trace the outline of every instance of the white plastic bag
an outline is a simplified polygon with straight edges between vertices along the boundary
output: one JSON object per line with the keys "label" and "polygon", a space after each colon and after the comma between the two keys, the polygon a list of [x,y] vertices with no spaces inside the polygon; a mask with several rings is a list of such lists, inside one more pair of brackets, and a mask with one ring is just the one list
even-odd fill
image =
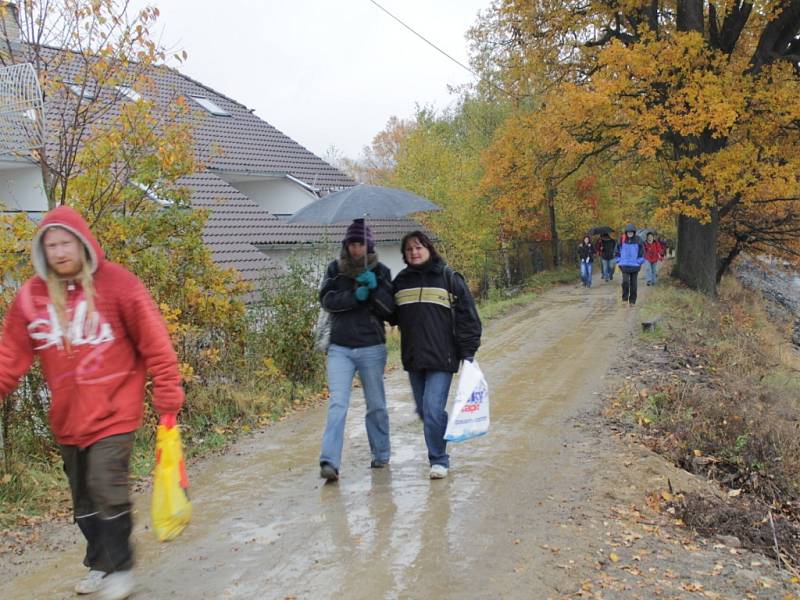
{"label": "white plastic bag", "polygon": [[489,394],[488,385],[482,372],[476,362],[463,361],[459,377],[454,405],[450,415],[444,439],[451,442],[461,442],[487,434],[490,425]]}

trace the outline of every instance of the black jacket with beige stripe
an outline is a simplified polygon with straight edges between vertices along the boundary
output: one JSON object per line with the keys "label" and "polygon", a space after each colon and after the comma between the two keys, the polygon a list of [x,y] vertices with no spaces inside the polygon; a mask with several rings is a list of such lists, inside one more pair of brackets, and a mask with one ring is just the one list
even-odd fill
{"label": "black jacket with beige stripe", "polygon": [[397,275],[393,282],[395,295],[396,311],[394,320],[401,330],[401,340],[402,362],[405,370],[429,370],[457,372],[461,359],[474,356],[480,344],[482,325],[476,309],[474,300],[462,276],[453,270],[440,259],[433,259],[419,267],[408,266]]}

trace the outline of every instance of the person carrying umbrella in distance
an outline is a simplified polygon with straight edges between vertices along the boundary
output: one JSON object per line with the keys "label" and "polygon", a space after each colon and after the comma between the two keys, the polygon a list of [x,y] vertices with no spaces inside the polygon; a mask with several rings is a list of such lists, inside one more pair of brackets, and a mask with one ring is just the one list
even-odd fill
{"label": "person carrying umbrella in distance", "polygon": [[63,205],[46,214],[32,243],[32,260],[36,274],[22,285],[7,313],[0,342],[0,398],[9,394],[37,356],[51,393],[49,423],[60,449],[73,500],[74,517],[88,544],[83,564],[91,570],[74,588],[80,595],[99,591],[106,600],[127,598],[134,590],[133,557],[129,539],[133,526],[129,493],[129,462],[135,431],[142,422],[147,371],[153,376],[152,401],[164,425],[173,426],[184,399],[177,359],[164,319],[140,279],[120,265],[108,261],[84,219],[72,208]]}
{"label": "person carrying umbrella in distance", "polygon": [[403,367],[408,373],[418,415],[422,420],[430,467],[429,478],[434,479],[446,478],[450,466],[444,438],[448,420],[446,407],[451,381],[462,360],[472,361],[480,345],[482,326],[471,294],[462,276],[449,267],[437,252],[431,240],[424,232],[414,231],[404,236],[401,246],[404,261],[408,265],[394,279],[395,300],[397,305],[396,318],[401,334],[401,351]]}
{"label": "person carrying umbrella in distance", "polygon": [[378,260],[371,231],[362,219],[356,219],[349,226],[343,239],[339,258],[328,265],[319,294],[320,304],[331,315],[330,344],[327,354],[327,375],[330,394],[328,404],[327,420],[321,444],[320,463],[320,476],[330,482],[338,480],[344,441],[344,432],[354,376],[358,372],[366,402],[365,424],[371,453],[371,468],[382,468],[390,461],[390,436],[383,377],[387,358],[386,339],[384,322],[390,318],[395,309],[390,270]]}

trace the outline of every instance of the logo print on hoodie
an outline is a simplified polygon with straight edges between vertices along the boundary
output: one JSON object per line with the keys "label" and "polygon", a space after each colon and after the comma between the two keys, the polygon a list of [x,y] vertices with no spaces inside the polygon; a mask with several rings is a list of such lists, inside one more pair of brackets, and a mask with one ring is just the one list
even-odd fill
{"label": "logo print on hoodie", "polygon": [[35,350],[42,350],[55,346],[62,349],[64,336],[73,346],[90,345],[97,345],[115,340],[110,324],[100,322],[101,316],[95,310],[87,322],[87,302],[83,299],[76,305],[66,336],[62,330],[53,306],[49,304],[47,308],[49,319],[41,318],[32,321],[28,326],[29,335],[34,340],[43,344],[35,346]]}

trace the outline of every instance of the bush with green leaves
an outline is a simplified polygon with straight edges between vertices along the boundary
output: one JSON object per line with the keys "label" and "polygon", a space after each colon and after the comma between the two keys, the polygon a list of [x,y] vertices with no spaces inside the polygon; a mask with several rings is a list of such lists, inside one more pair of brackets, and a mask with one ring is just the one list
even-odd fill
{"label": "bush with green leaves", "polygon": [[251,342],[260,346],[251,350],[272,360],[276,368],[293,384],[311,384],[320,382],[323,374],[324,356],[315,350],[312,331],[320,309],[318,298],[319,276],[321,269],[321,259],[316,258],[302,262],[297,258],[290,258],[286,270],[275,277],[268,279],[261,292],[260,302],[252,310],[254,329]]}

